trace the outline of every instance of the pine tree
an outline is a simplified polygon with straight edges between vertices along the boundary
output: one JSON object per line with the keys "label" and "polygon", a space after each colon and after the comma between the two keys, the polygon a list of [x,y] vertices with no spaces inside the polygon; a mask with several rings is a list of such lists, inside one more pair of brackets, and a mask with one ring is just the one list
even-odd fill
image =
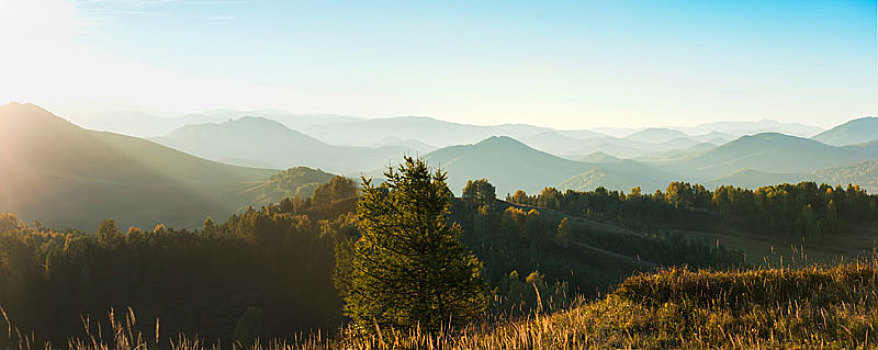
{"label": "pine tree", "polygon": [[372,330],[375,326],[408,329],[416,327],[432,332],[464,324],[484,311],[487,302],[486,285],[481,275],[482,263],[461,243],[461,227],[450,221],[450,201],[452,194],[446,185],[446,175],[439,170],[432,175],[425,161],[406,157],[396,172],[392,167],[385,172],[386,182],[374,187],[369,179],[363,181],[363,195],[358,204],[359,227],[362,237],[354,245],[348,273],[350,279],[345,287],[345,313],[356,323],[365,329]]}

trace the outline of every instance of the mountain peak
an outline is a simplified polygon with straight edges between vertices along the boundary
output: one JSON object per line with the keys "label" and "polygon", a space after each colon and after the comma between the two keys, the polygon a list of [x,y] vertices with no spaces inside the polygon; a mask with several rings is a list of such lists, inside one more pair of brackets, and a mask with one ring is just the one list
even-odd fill
{"label": "mountain peak", "polygon": [[495,145],[506,146],[525,147],[529,147],[521,142],[511,137],[507,136],[491,136],[475,144],[475,146],[482,146]]}
{"label": "mountain peak", "polygon": [[287,127],[280,123],[274,120],[263,117],[255,116],[251,116],[243,116],[239,118],[230,120],[224,123],[225,124],[233,125],[237,126],[246,125],[252,126],[267,127],[288,129]]}
{"label": "mountain peak", "polygon": [[798,137],[788,135],[776,132],[762,132],[764,133],[760,133],[749,136],[744,136],[746,137],[750,137],[764,139],[788,138],[793,139],[798,139]]}
{"label": "mountain peak", "polygon": [[21,103],[14,101],[12,101],[0,107],[0,113],[6,114],[13,113],[20,113],[24,112],[31,113],[41,113],[52,114],[43,108],[38,106],[31,103]]}
{"label": "mountain peak", "polygon": [[651,144],[666,142],[678,138],[686,138],[690,136],[682,131],[668,128],[649,128],[634,133],[624,138],[629,140],[646,143],[653,143]]}
{"label": "mountain peak", "polygon": [[582,160],[587,162],[596,163],[617,162],[621,160],[620,158],[611,155],[603,152],[598,151],[590,154],[583,158]]}
{"label": "mountain peak", "polygon": [[0,127],[8,132],[21,132],[24,130],[37,130],[41,128],[48,128],[52,130],[63,130],[82,129],[77,126],[43,108],[31,103],[25,103],[11,102],[0,107],[0,120],[3,124]]}

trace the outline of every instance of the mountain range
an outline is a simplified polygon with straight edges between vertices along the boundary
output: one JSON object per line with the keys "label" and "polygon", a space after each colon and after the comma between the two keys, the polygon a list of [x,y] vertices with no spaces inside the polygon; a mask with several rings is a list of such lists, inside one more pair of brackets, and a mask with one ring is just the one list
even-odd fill
{"label": "mountain range", "polygon": [[[236,117],[233,110],[186,116],[197,123],[178,126],[163,135],[147,139],[82,128],[34,105],[13,103],[0,108],[0,167],[0,211],[11,211],[29,220],[37,218],[52,226],[91,229],[108,216],[125,225],[149,226],[164,222],[180,227],[197,227],[205,215],[221,217],[250,205],[276,201],[285,196],[304,197],[335,174],[378,176],[386,166],[398,163],[403,155],[417,155],[448,173],[448,185],[458,194],[468,179],[486,178],[496,186],[499,197],[520,189],[532,194],[550,186],[563,190],[591,190],[599,186],[624,191],[639,186],[644,193],[665,188],[670,181],[698,182],[711,187],[727,184],[752,188],[781,182],[820,181],[835,185],[858,184],[871,192],[878,191],[878,136],[875,118],[856,119],[808,138],[813,129],[798,125],[762,121],[765,125],[797,131],[801,136],[774,132],[738,135],[733,127],[755,129],[759,124],[726,123],[723,130],[660,128],[640,129],[624,135],[609,136],[590,130],[560,130],[517,124],[482,126],[451,123],[423,117],[364,119],[341,116],[301,116],[272,111],[252,111]],[[149,116],[129,115],[122,119],[139,118],[148,125]]]}
{"label": "mountain range", "polygon": [[[244,111],[224,110],[180,115],[150,114],[142,111],[118,109],[88,111],[84,113],[64,116],[83,127],[141,137],[156,137],[165,136],[172,131],[186,125],[192,125],[225,122],[245,116],[262,117],[276,121],[291,129],[313,137],[332,145],[373,147],[388,139],[415,140],[430,147],[415,149],[422,154],[436,148],[462,144],[472,144],[491,136],[508,136],[518,139],[542,150],[547,150],[540,145],[530,143],[527,139],[545,133],[554,132],[564,137],[579,140],[599,138],[624,139],[638,144],[628,148],[642,149],[644,144],[654,144],[682,138],[693,139],[698,143],[709,142],[716,144],[734,139],[741,136],[767,132],[774,132],[807,138],[824,130],[816,127],[793,123],[784,123],[766,119],[752,122],[713,122],[690,127],[638,128],[599,128],[572,130],[561,130],[524,124],[476,125],[449,122],[427,117],[410,116],[367,119],[347,116],[322,114],[296,114],[273,110],[256,110]],[[649,136],[673,133],[658,140]],[[642,153],[613,154],[628,157]]]}

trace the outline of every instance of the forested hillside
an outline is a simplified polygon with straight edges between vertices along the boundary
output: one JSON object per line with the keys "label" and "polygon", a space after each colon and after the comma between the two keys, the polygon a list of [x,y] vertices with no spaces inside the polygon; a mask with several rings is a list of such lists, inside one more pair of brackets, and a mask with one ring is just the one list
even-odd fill
{"label": "forested hillside", "polygon": [[[358,237],[356,209],[357,183],[337,176],[330,181],[317,187],[309,198],[286,198],[277,203],[246,211],[219,222],[207,217],[200,229],[190,230],[166,226],[120,229],[114,221],[103,221],[94,233],[67,232],[27,225],[11,215],[4,215],[0,229],[0,254],[8,259],[1,265],[0,304],[21,329],[36,329],[44,337],[58,341],[78,333],[81,314],[101,315],[111,307],[120,310],[132,306],[143,319],[161,318],[163,327],[213,338],[233,339],[243,336],[238,326],[243,315],[259,310],[258,335],[280,337],[292,330],[322,329],[329,332],[342,324],[341,302],[333,286],[333,271],[346,246]],[[566,307],[579,295],[597,295],[635,271],[680,264],[695,266],[738,266],[744,263],[743,254],[701,239],[691,239],[670,233],[648,234],[593,226],[587,219],[566,219],[553,209],[513,205],[493,198],[493,186],[481,180],[466,186],[463,198],[453,201],[453,219],[463,227],[463,241],[484,264],[484,276],[493,298],[488,310],[492,314],[526,314],[536,308],[547,311]]]}

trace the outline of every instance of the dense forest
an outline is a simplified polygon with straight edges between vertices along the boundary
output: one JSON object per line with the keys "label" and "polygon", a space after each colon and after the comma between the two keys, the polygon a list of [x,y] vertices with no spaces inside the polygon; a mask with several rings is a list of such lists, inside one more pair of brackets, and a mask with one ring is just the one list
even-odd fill
{"label": "dense forest", "polygon": [[[207,217],[201,230],[180,230],[159,225],[151,229],[119,229],[111,219],[103,222],[95,233],[50,230],[37,223],[28,226],[9,213],[0,217],[0,304],[22,330],[39,330],[39,336],[58,343],[82,331],[82,315],[91,315],[98,319],[110,309],[134,308],[141,320],[159,319],[163,328],[213,339],[249,342],[256,338],[288,337],[292,332],[335,331],[346,322],[337,286],[337,267],[342,259],[350,259],[350,248],[359,238],[357,204],[361,187],[352,180],[338,176],[315,188],[309,198],[294,196],[257,209],[250,208],[219,223]],[[459,198],[451,199],[451,219],[461,226],[463,243],[483,265],[481,272],[491,295],[485,317],[526,315],[535,310],[547,311],[565,309],[577,298],[601,295],[635,272],[662,266],[723,268],[746,265],[743,252],[713,242],[649,228],[651,224],[708,211],[726,220],[737,220],[756,229],[814,236],[844,229],[846,223],[876,218],[876,198],[853,186],[846,189],[808,183],[778,185],[751,190],[723,186],[711,192],[698,184],[671,183],[666,191],[643,195],[636,189],[627,194],[601,188],[588,192],[560,192],[551,188],[531,197],[520,191],[503,201],[496,199],[494,186],[484,180],[469,181]],[[581,220],[617,221],[645,229],[626,233],[603,231],[582,224]]]}

